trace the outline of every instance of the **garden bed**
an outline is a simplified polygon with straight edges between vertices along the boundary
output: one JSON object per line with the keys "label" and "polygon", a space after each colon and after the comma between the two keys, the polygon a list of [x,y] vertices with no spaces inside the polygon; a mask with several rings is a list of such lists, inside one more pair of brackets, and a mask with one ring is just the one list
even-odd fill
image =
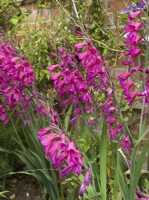
{"label": "garden bed", "polygon": [[6,189],[8,192],[6,196],[7,196],[7,199],[24,200],[34,200],[32,199],[38,200],[42,200],[39,186],[37,182],[34,178],[34,177],[23,174],[18,174],[16,175],[11,176],[7,179],[6,188]]}

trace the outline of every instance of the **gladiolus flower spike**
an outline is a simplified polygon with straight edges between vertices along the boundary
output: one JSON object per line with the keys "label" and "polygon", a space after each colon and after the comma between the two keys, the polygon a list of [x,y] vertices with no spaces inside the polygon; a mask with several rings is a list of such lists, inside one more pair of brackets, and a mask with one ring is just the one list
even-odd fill
{"label": "gladiolus flower spike", "polygon": [[[141,66],[139,66],[131,68],[131,66],[134,62],[137,57],[142,53],[142,49],[138,48],[137,47],[141,40],[142,40],[142,35],[141,37],[138,33],[138,31],[140,31],[143,26],[142,22],[136,22],[135,19],[137,19],[142,13],[140,10],[138,11],[131,12],[128,14],[129,22],[125,27],[124,30],[128,33],[127,36],[126,41],[125,39],[124,44],[128,47],[129,47],[128,51],[124,53],[125,58],[126,57],[130,57],[126,60],[122,61],[123,64],[127,66],[129,66],[130,71],[127,72],[120,75],[119,78],[120,86],[123,90],[123,93],[125,97],[125,99],[129,101],[129,106],[132,106],[136,98],[139,97],[143,96],[144,93],[142,93],[139,91],[131,91],[132,87],[136,85],[135,81],[129,81],[128,78],[131,78],[134,74],[135,73],[139,72],[143,72],[143,67]],[[148,102],[148,100],[145,101]]]}
{"label": "gladiolus flower spike", "polygon": [[[53,65],[48,67],[50,74],[51,78],[54,83],[54,85],[58,92],[58,99],[67,98],[62,102],[62,106],[67,106],[65,105],[73,104],[74,110],[73,114],[73,118],[71,119],[70,123],[75,123],[77,119],[81,118],[82,114],[81,111],[87,112],[90,115],[93,115],[94,111],[93,95],[90,90],[98,90],[102,93],[105,93],[105,101],[103,104],[102,109],[107,117],[107,122],[109,125],[109,135],[113,140],[120,132],[122,127],[118,120],[115,116],[117,111],[117,107],[113,106],[114,102],[113,95],[113,89],[110,84],[108,74],[109,68],[105,66],[103,58],[101,56],[99,51],[91,44],[91,39],[87,42],[78,43],[74,46],[76,50],[75,54],[65,49],[59,49],[59,54],[62,61],[60,64]],[[90,116],[89,125],[91,125],[96,121],[94,117]],[[85,71],[84,75],[81,73],[78,67],[80,65]],[[54,73],[54,70],[57,70],[58,68],[59,72]],[[76,61],[76,55],[79,58]],[[134,52],[134,56],[135,54],[138,52]]]}
{"label": "gladiolus flower spike", "polygon": [[[62,178],[66,176],[67,176],[67,174],[71,172],[75,174],[80,175],[82,172],[83,162],[83,158],[81,154],[77,148],[75,146],[74,142],[65,137],[67,136],[66,135],[63,131],[61,134],[53,133],[53,131],[51,127],[47,127],[37,131],[38,133],[38,138],[40,142],[44,149],[46,155],[50,160],[53,163],[55,170],[60,170],[60,174]],[[88,177],[89,170],[85,176],[84,185],[85,188],[87,185],[89,185]],[[84,188],[84,193],[85,191],[85,189]]]}
{"label": "gladiolus flower spike", "polygon": [[[30,63],[26,60],[24,56],[19,56],[17,50],[13,46],[9,44],[9,41],[4,39],[2,43],[0,45],[0,94],[4,96],[2,97],[0,103],[0,119],[4,122],[2,123],[7,124],[9,120],[7,113],[8,113],[15,109],[17,110],[17,107],[22,106],[22,110],[15,114],[17,115],[17,116],[24,113],[30,105],[30,102],[34,96],[34,90],[31,96],[27,95],[25,91],[28,87],[29,88],[34,85],[35,81],[35,74]],[[24,123],[25,124],[29,122],[27,118]]]}

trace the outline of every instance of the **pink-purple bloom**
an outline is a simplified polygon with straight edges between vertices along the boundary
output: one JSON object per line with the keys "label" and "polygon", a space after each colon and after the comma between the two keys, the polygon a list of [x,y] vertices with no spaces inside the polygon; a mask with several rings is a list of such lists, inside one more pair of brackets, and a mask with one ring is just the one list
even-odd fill
{"label": "pink-purple bloom", "polygon": [[129,21],[133,20],[141,15],[143,13],[140,11],[135,11],[137,12],[133,12],[128,15],[128,18],[131,20]]}
{"label": "pink-purple bloom", "polygon": [[[80,119],[80,113],[81,111],[80,106],[82,103],[87,112],[88,111],[89,111],[92,106],[92,95],[91,95],[86,81],[76,68],[75,64],[75,60],[70,62],[70,64],[74,64],[75,69],[68,69],[70,68],[68,63],[68,59],[67,61],[64,60],[66,59],[62,57],[62,55],[66,54],[67,55],[65,51],[61,52],[62,61],[61,65],[60,63],[59,66],[59,70],[61,70],[61,72],[59,72],[51,74],[50,78],[53,80],[54,80],[54,85],[58,90],[58,97],[59,99],[63,99],[64,97],[68,97],[67,98],[66,100],[65,98],[61,105],[64,106],[71,104],[73,101],[73,103],[75,110],[77,110],[80,112],[74,112],[74,115],[72,120],[71,121],[73,124],[79,117]],[[81,44],[76,45],[76,48],[82,48],[88,43],[82,43],[84,44],[79,43]],[[51,67],[53,71],[53,66],[58,66],[59,65],[53,65],[48,68],[50,71]],[[75,59],[72,54],[72,60]],[[66,63],[65,65],[64,63],[65,61]]]}
{"label": "pink-purple bloom", "polygon": [[50,123],[57,125],[58,125],[58,116],[57,112],[53,109],[53,107],[48,105],[47,107],[44,103],[39,103],[37,106],[37,110],[43,118],[46,117],[50,119]]}
{"label": "pink-purple bloom", "polygon": [[[136,190],[136,194],[140,196],[144,196],[144,192],[143,192],[138,189]],[[147,197],[141,197],[139,198],[135,199],[137,200],[149,200],[149,198]]]}
{"label": "pink-purple bloom", "polygon": [[131,72],[127,72],[125,73],[124,73],[120,75],[119,75],[118,79],[119,77],[120,84],[122,84],[126,81],[125,80],[129,78],[132,74]]}
{"label": "pink-purple bloom", "polygon": [[124,30],[127,32],[134,33],[132,32],[137,32],[142,28],[143,24],[140,22],[130,22],[129,24],[124,27]]}
{"label": "pink-purple bloom", "polygon": [[[94,90],[98,90],[106,95],[106,100],[104,104],[103,102],[102,110],[105,114],[107,118],[107,122],[109,123],[109,133],[113,132],[117,132],[111,136],[112,140],[121,130],[118,125],[119,125],[118,118],[115,116],[117,112],[117,108],[114,104],[113,93],[113,89],[111,86],[109,79],[109,70],[111,69],[105,66],[104,60],[101,56],[99,51],[91,44],[91,40],[86,42],[80,42],[74,45],[76,50],[75,53],[63,48],[58,50],[61,60],[60,64],[53,65],[48,67],[50,73],[50,77],[54,83],[54,87],[57,88],[58,94],[58,98],[63,100],[61,106],[66,106],[72,104],[74,109],[73,113],[73,117],[70,121],[70,123],[75,123],[76,120],[82,118],[82,111],[87,113],[91,116],[89,117],[94,119],[93,115],[94,111],[93,95],[92,92]],[[133,50],[133,57],[135,57],[138,52],[137,50]],[[89,120],[89,125],[96,121],[94,120]],[[59,72],[54,73],[54,70],[56,70]],[[81,66],[82,70],[79,69],[79,66]]]}
{"label": "pink-purple bloom", "polygon": [[66,139],[66,135],[63,131],[60,135],[56,133],[52,133],[52,131],[53,131],[51,127],[48,127],[37,131],[39,136],[38,137],[39,140],[45,151],[46,156],[50,159],[53,164],[55,169],[57,170],[61,168],[64,163],[65,163],[65,167],[63,169],[62,168],[60,173],[61,177],[65,177],[69,172],[72,172],[78,175],[82,174],[83,160],[82,156],[79,151],[75,146],[73,141]]}
{"label": "pink-purple bloom", "polygon": [[90,169],[89,167],[85,175],[83,183],[80,188],[79,193],[79,195],[83,196],[86,191],[86,187],[89,186],[90,182]]}
{"label": "pink-purple bloom", "polygon": [[40,137],[50,132],[51,130],[51,128],[49,127],[45,128],[44,128],[37,131],[37,132]]}
{"label": "pink-purple bloom", "polygon": [[133,33],[129,33],[127,36],[126,41],[125,39],[124,44],[128,46],[131,45],[138,45],[140,41],[141,41],[143,37],[139,35],[138,36],[136,32],[131,32]]}
{"label": "pink-purple bloom", "polygon": [[56,65],[50,65],[48,68],[48,69],[50,73],[56,69],[58,69],[60,67],[57,63]]}
{"label": "pink-purple bloom", "polygon": [[[138,32],[143,26],[142,22],[138,22],[134,21],[135,19],[141,15],[141,11],[135,11],[137,12],[133,12],[129,13],[128,17],[130,21],[125,27],[124,29],[127,33],[128,32],[126,40],[125,39],[124,44],[128,46],[129,48],[124,54],[125,58],[126,57],[128,56],[128,60],[124,60],[121,62],[125,65],[129,66],[129,71],[120,75],[119,78],[120,86],[123,90],[124,91],[123,93],[125,97],[125,99],[129,101],[129,106],[132,106],[134,101],[137,97],[141,97],[141,95],[143,96],[144,94],[139,91],[135,90],[136,91],[131,91],[132,86],[136,85],[135,84],[135,81],[129,80],[131,81],[127,80],[127,79],[132,77],[134,73],[139,72],[143,72],[143,67],[141,66],[139,66],[131,68],[131,66],[134,62],[136,58],[137,57],[142,53],[142,49],[141,48],[137,48],[137,46],[140,42],[142,40],[142,36],[138,35]],[[146,102],[148,102],[147,98],[146,97]]]}
{"label": "pink-purple bloom", "polygon": [[149,200],[149,198],[148,198],[140,197],[142,198],[138,198],[135,200]]}
{"label": "pink-purple bloom", "polygon": [[84,35],[82,31],[81,30],[77,30],[75,33],[78,35],[82,35],[80,36]]}
{"label": "pink-purple bloom", "polygon": [[[17,110],[18,106],[23,107],[22,110],[26,111],[26,108],[30,106],[30,102],[34,95],[33,93],[30,97],[26,92],[26,89],[32,87],[35,82],[35,73],[32,68],[32,67],[28,61],[26,60],[24,56],[20,55],[18,55],[17,49],[13,47],[13,46],[9,44],[9,41],[4,39],[4,40],[0,45],[0,93],[2,97],[1,99],[0,108],[0,119],[4,121],[5,122],[10,120],[7,120],[7,111],[11,111],[15,109]],[[25,112],[20,112],[16,115],[18,115]]]}
{"label": "pink-purple bloom", "polygon": [[131,73],[138,72],[138,71],[143,72],[143,68],[140,64],[139,66],[131,68],[130,71]]}
{"label": "pink-purple bloom", "polygon": [[131,146],[130,148],[131,144],[130,140],[128,136],[126,136],[121,140],[121,144],[122,144],[125,151],[131,152],[132,150]]}
{"label": "pink-purple bloom", "polygon": [[88,42],[81,42],[74,45],[74,47],[78,50],[79,50],[87,46],[88,46]]}
{"label": "pink-purple bloom", "polygon": [[48,116],[48,112],[46,108],[45,108],[43,104],[39,103],[37,106],[37,110],[41,115],[43,117]]}

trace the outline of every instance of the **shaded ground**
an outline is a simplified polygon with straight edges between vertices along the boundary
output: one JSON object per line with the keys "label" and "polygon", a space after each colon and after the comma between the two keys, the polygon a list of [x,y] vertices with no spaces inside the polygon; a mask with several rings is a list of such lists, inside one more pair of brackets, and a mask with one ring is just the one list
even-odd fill
{"label": "shaded ground", "polygon": [[42,200],[40,192],[40,190],[39,186],[37,182],[32,176],[21,174],[17,174],[12,176],[7,179],[6,190],[7,190],[10,192],[6,194],[7,198],[7,199],[14,200]]}

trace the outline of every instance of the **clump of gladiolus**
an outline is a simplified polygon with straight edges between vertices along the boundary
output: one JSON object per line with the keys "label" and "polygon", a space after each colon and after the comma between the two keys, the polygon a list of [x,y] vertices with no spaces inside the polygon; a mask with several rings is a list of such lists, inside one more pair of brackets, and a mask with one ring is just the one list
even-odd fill
{"label": "clump of gladiolus", "polygon": [[[76,148],[74,143],[73,141],[68,139],[65,132],[62,132],[59,127],[59,123],[58,116],[57,112],[51,107],[53,106],[46,106],[46,103],[41,101],[37,106],[38,111],[42,117],[48,117],[50,124],[50,126],[37,131],[38,133],[38,138],[40,142],[44,149],[46,157],[53,163],[55,170],[60,170],[60,174],[61,178],[65,177],[66,176],[71,172],[78,175],[82,174],[83,162],[83,157],[80,152],[78,148]],[[80,189],[79,194],[82,195],[86,192],[86,188],[89,184],[90,168],[89,168],[86,173],[84,180]]]}
{"label": "clump of gladiolus", "polygon": [[60,134],[53,133],[53,130],[49,127],[37,131],[39,136],[38,135],[39,140],[45,151],[46,156],[49,158],[54,165],[54,168],[57,170],[61,167],[64,162],[66,166],[65,168],[61,170],[61,177],[64,177],[71,171],[79,175],[81,174],[83,165],[82,156],[79,151],[75,146],[73,141],[66,139],[66,135],[63,131],[60,136]]}
{"label": "clump of gladiolus", "polygon": [[[35,74],[32,69],[32,67],[28,61],[26,60],[24,56],[19,56],[17,49],[12,46],[9,42],[5,40],[4,42],[0,44],[0,92],[1,96],[0,107],[0,118],[6,124],[8,121],[7,111],[12,111],[17,110],[17,115],[24,114],[28,107],[31,105],[32,99],[37,97],[35,92],[33,89],[33,94],[30,96],[26,94],[26,89],[31,87],[35,82]],[[50,121],[51,126],[40,130],[38,130],[38,138],[45,151],[46,156],[50,159],[54,166],[55,170],[61,169],[63,165],[64,166],[61,170],[61,177],[65,177],[68,173],[72,172],[78,175],[82,173],[83,162],[83,158],[81,154],[78,149],[75,145],[73,141],[66,138],[66,134],[60,131],[58,127],[58,115],[56,111],[50,105],[46,106],[41,100],[41,98],[38,98],[39,103],[37,107],[38,112],[40,113],[42,117],[48,117]],[[81,188],[80,195],[83,195],[89,182],[83,181],[83,192]],[[81,76],[77,76],[74,72],[74,76],[75,76],[79,79],[81,84]],[[25,124],[29,122],[29,119],[26,119],[24,123]],[[53,127],[56,127],[55,132],[53,132]],[[87,172],[87,173],[89,177],[89,173]],[[85,91],[85,85],[84,88]],[[86,175],[85,178],[86,181]]]}
{"label": "clump of gladiolus", "polygon": [[24,56],[20,56],[16,48],[15,48],[10,44],[8,40],[4,40],[0,45],[0,93],[1,97],[0,102],[0,119],[3,120],[4,124],[8,123],[9,119],[8,115],[8,111],[10,112],[14,110],[19,106],[21,106],[22,110],[18,113],[16,114],[23,114],[26,110],[26,108],[30,105],[30,101],[32,97],[27,95],[25,92],[26,89],[32,86],[35,82],[35,74],[30,63],[26,60]]}
{"label": "clump of gladiolus", "polygon": [[[58,91],[58,95],[59,99],[66,98],[62,103],[62,107],[72,103],[74,107],[73,116],[72,120],[69,122],[73,123],[82,116],[81,112],[83,111],[87,112],[91,117],[94,113],[94,95],[92,91],[99,91],[105,94],[105,101],[103,104],[102,109],[105,114],[107,118],[107,122],[109,125],[109,134],[112,139],[116,139],[115,138],[120,132],[122,128],[122,124],[118,121],[117,112],[118,108],[113,104],[115,104],[113,96],[113,89],[110,83],[109,78],[109,74],[110,68],[106,67],[103,59],[101,56],[99,51],[91,44],[91,40],[75,44],[75,54],[67,48],[58,50],[61,61],[59,64],[53,65],[48,67],[50,74],[50,78],[54,81],[54,85]],[[94,116],[93,119],[89,121],[89,124],[92,124],[95,120]],[[56,69],[57,73],[53,73]]]}
{"label": "clump of gladiolus", "polygon": [[[66,133],[65,132],[61,132],[60,129],[56,128],[54,132],[54,128],[55,124],[52,124],[52,126],[47,127],[37,131],[38,133],[38,138],[40,142],[44,149],[46,157],[53,163],[55,170],[60,170],[60,175],[62,178],[66,176],[71,172],[78,175],[82,174],[83,161],[83,157],[80,152],[75,146],[74,142],[66,137]],[[90,169],[88,169],[85,176],[84,181],[80,189],[79,194],[82,195],[85,193],[86,189],[87,185],[88,187],[90,180],[89,182]],[[58,131],[58,133],[54,133]]]}

